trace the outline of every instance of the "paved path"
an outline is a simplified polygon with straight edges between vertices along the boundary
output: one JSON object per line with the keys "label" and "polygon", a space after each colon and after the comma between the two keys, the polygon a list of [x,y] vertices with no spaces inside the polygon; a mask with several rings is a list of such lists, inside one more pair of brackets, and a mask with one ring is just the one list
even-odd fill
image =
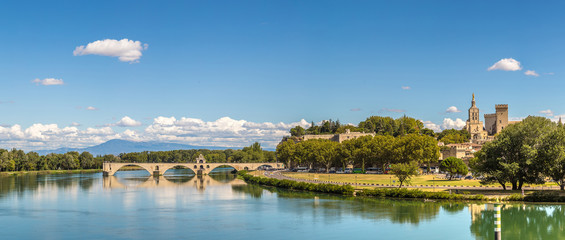
{"label": "paved path", "polygon": [[[398,187],[398,185],[384,184],[372,184],[349,182],[340,182],[330,181],[314,180],[310,180],[294,178],[286,176],[281,173],[283,171],[275,171],[273,172],[264,172],[264,176],[268,177],[282,180],[282,179],[302,182],[315,183],[325,183],[341,185],[349,185],[363,187],[382,187],[389,188]],[[410,188],[445,189],[468,190],[503,190],[502,186],[467,186],[445,185],[413,185],[409,186],[402,186],[406,188]],[[559,190],[559,186],[546,187],[548,186],[540,187],[533,187],[523,186],[524,190]]]}

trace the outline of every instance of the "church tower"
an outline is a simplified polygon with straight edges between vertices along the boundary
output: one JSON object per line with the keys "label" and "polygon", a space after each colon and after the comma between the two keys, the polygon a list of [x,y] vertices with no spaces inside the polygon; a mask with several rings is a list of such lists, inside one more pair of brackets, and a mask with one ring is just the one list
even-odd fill
{"label": "church tower", "polygon": [[479,109],[476,105],[474,93],[473,92],[471,106],[468,111],[468,119],[466,123],[466,130],[470,133],[473,140],[479,140],[483,139],[483,123],[484,122],[480,121]]}

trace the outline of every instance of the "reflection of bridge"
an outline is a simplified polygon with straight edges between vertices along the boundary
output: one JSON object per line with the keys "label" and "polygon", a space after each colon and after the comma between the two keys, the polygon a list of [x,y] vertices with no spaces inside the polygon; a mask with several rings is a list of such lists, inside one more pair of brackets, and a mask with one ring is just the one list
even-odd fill
{"label": "reflection of bridge", "polygon": [[113,176],[108,176],[103,178],[103,187],[108,189],[117,188],[126,188],[130,187],[141,188],[169,187],[194,187],[200,190],[204,190],[208,186],[213,186],[229,184],[243,184],[242,180],[235,179],[229,182],[222,182],[215,179],[207,175],[193,176],[186,181],[178,182],[169,180],[167,177],[161,176],[148,176],[146,180],[142,180],[137,184],[131,185],[123,182],[120,178]]}
{"label": "reflection of bridge", "polygon": [[204,161],[200,161],[196,163],[118,163],[104,162],[103,167],[103,171],[104,175],[109,176],[113,175],[121,168],[125,166],[137,166],[142,168],[148,171],[152,175],[162,175],[168,170],[175,167],[181,166],[192,170],[198,174],[209,174],[213,170],[219,167],[226,166],[233,167],[236,171],[247,170],[256,170],[262,166],[269,166],[273,168],[282,168],[285,166],[281,163],[207,163]]}

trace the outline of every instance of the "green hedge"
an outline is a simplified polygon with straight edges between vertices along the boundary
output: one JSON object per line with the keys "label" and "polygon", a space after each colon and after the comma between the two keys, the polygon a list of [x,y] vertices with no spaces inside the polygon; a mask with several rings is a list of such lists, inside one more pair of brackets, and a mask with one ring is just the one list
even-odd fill
{"label": "green hedge", "polygon": [[357,196],[381,197],[404,198],[422,198],[435,199],[458,200],[484,200],[487,198],[483,195],[472,195],[452,194],[445,192],[427,192],[416,189],[396,188],[379,188],[377,189],[365,189],[361,191],[357,192]]}
{"label": "green hedge", "polygon": [[558,192],[554,192],[537,191],[523,197],[523,200],[527,202],[565,202],[565,196],[560,196]]}
{"label": "green hedge", "polygon": [[270,186],[294,190],[300,190],[316,192],[337,194],[341,194],[345,195],[352,196],[354,192],[354,188],[349,185],[321,184],[308,183],[304,182],[300,182],[289,180],[282,180],[271,178],[257,177],[247,174],[247,171],[239,171],[238,175],[242,177],[246,182],[251,183]]}

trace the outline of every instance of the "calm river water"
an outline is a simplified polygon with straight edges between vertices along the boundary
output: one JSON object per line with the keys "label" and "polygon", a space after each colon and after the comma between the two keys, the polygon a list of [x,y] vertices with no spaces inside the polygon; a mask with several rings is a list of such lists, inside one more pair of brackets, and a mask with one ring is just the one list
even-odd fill
{"label": "calm river water", "polygon": [[[493,239],[493,215],[492,206],[479,203],[445,202],[426,203],[419,201],[347,198],[338,196],[289,191],[246,184],[227,171],[201,177],[187,174],[186,170],[168,170],[166,175],[157,178],[151,177],[144,171],[122,171],[111,177],[103,177],[101,173],[91,174],[35,175],[0,177],[0,239],[270,239],[451,239]],[[565,205],[529,205],[515,204],[504,206],[502,213],[502,239],[565,239]]]}

